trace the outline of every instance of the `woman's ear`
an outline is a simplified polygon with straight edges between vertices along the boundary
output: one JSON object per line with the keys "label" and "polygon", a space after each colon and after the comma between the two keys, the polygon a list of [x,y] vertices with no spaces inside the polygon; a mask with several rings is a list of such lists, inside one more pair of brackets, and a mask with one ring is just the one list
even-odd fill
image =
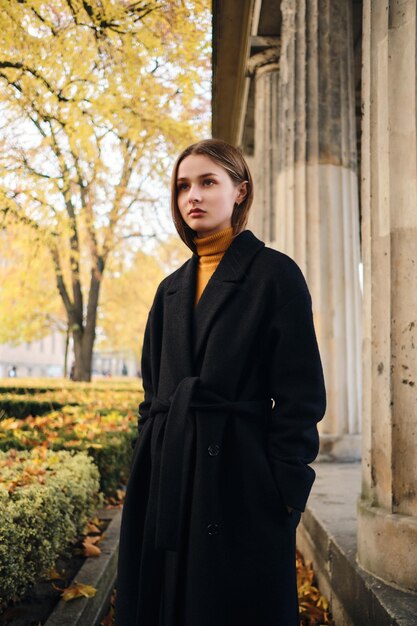
{"label": "woman's ear", "polygon": [[247,197],[248,191],[247,186],[248,188],[248,181],[243,181],[243,182],[239,184],[238,188],[239,192],[236,201],[240,205],[245,199]]}

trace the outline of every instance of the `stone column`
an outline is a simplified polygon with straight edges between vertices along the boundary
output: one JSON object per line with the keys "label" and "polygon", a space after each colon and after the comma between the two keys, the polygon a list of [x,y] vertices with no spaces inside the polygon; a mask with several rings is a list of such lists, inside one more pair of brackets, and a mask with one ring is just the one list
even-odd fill
{"label": "stone column", "polygon": [[312,293],[315,324],[323,362],[327,392],[327,412],[321,424],[322,457],[345,459],[360,458],[361,368],[361,295],[359,277],[360,247],[359,236],[358,187],[354,93],[353,41],[351,21],[351,5],[345,0],[282,0],[282,34],[280,63],[278,124],[276,141],[279,149],[276,186],[276,213],[270,244],[294,258],[304,272]]}
{"label": "stone column", "polygon": [[276,141],[278,118],[278,96],[279,64],[275,62],[268,62],[256,67],[254,78],[255,82],[255,150],[254,154],[255,198],[255,209],[253,213],[253,225],[257,236],[267,243],[272,240],[276,216],[275,211],[276,177],[279,155],[279,148]]}
{"label": "stone column", "polygon": [[364,341],[363,345],[364,379],[363,414],[364,418],[362,495],[359,504],[358,529],[358,558],[362,567],[388,582],[417,591],[417,259],[417,172],[416,5],[415,0],[373,2],[364,0],[363,63],[363,172],[362,176],[364,275]]}

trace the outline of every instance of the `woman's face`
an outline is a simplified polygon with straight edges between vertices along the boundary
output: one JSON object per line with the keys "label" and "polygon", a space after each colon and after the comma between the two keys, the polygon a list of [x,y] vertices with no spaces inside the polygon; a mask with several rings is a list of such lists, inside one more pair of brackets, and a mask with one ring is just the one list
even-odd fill
{"label": "woman's face", "polygon": [[195,231],[199,237],[206,236],[231,226],[231,219],[235,203],[241,203],[246,195],[246,181],[236,186],[225,169],[205,155],[191,154],[182,160],[179,166],[177,176],[177,204],[182,217],[188,226]]}

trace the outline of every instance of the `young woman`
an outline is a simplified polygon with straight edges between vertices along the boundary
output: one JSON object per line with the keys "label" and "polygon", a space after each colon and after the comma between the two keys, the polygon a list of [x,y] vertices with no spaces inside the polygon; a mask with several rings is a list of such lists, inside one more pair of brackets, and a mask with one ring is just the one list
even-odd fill
{"label": "young woman", "polygon": [[325,383],[313,322],[310,293],[301,270],[291,257],[268,247],[245,227],[253,196],[252,176],[239,150],[222,141],[210,139],[191,145],[179,155],[174,167],[172,181],[172,217],[180,237],[193,253],[190,259],[160,283],[148,317],[142,355],[144,399],[139,406],[138,434],[124,508],[120,542],[116,616],[116,626],[297,626],[298,618],[295,560],[295,532],[316,474],[309,465],[318,453],[317,422],[323,417],[326,405]]}

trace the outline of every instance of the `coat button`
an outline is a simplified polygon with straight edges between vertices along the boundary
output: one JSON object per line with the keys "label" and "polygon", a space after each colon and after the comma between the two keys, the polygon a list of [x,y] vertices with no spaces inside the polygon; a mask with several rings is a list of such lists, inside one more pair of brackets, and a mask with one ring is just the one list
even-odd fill
{"label": "coat button", "polygon": [[220,446],[217,444],[212,444],[208,446],[208,452],[210,456],[216,456],[218,455],[220,450]]}
{"label": "coat button", "polygon": [[219,532],[219,524],[217,523],[211,522],[207,527],[207,531],[209,535],[217,535]]}

